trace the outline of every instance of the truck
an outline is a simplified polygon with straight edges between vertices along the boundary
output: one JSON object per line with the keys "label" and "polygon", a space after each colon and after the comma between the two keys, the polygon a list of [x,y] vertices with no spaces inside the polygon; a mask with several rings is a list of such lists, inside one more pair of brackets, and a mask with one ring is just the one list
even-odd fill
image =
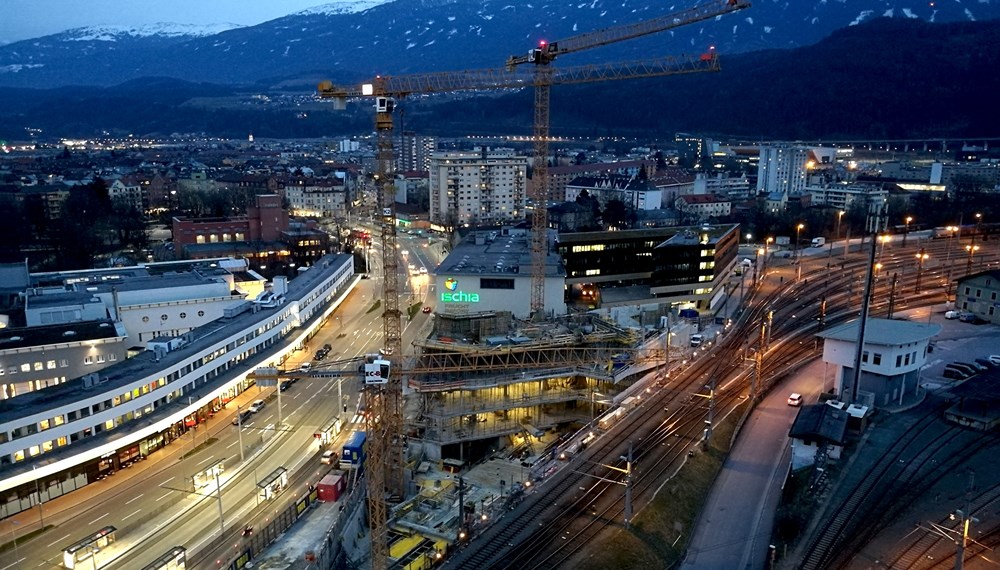
{"label": "truck", "polygon": [[827,240],[823,237],[814,237],[811,241],[811,246],[814,247],[821,247],[825,245],[826,241]]}

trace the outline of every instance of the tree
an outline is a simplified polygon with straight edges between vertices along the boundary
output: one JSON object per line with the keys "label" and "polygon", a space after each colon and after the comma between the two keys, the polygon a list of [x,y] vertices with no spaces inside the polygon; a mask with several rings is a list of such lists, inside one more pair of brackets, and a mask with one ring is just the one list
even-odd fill
{"label": "tree", "polygon": [[603,213],[602,220],[605,226],[609,228],[626,229],[631,228],[637,216],[634,211],[621,200],[613,199],[607,202]]}

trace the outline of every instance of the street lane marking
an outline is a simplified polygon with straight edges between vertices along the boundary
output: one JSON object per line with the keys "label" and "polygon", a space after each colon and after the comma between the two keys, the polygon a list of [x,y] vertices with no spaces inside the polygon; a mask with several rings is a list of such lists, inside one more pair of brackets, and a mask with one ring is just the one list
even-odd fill
{"label": "street lane marking", "polygon": [[204,460],[198,463],[198,465],[205,463],[214,459],[214,457],[209,457]]}
{"label": "street lane marking", "polygon": [[141,509],[140,509],[122,518],[123,521],[141,512]]}
{"label": "street lane marking", "polygon": [[228,449],[236,445],[237,443],[235,440],[234,442],[227,446],[227,450]]}
{"label": "street lane marking", "polygon": [[129,504],[142,497],[145,494],[141,494],[125,502],[125,504]]}
{"label": "street lane marking", "polygon": [[72,535],[68,534],[52,542],[46,546],[51,547],[58,543],[60,543],[67,539]]}
{"label": "street lane marking", "polygon": [[109,514],[110,513],[106,513],[104,514],[90,522],[89,524],[93,524],[108,516]]}
{"label": "street lane marking", "polygon": [[171,493],[168,492],[155,500],[155,502],[158,502],[163,499],[170,495]]}
{"label": "street lane marking", "polygon": [[167,483],[175,478],[175,476],[173,476],[161,482],[160,485],[163,485]]}

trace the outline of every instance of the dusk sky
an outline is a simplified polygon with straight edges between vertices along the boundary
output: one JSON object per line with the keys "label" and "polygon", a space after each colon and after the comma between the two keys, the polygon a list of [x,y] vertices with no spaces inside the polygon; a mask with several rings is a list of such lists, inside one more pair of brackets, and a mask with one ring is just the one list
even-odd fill
{"label": "dusk sky", "polygon": [[206,24],[229,23],[240,25],[252,25],[315,6],[336,3],[336,0],[0,0],[0,44],[51,34],[77,27],[106,24],[130,26],[162,22],[190,24]]}

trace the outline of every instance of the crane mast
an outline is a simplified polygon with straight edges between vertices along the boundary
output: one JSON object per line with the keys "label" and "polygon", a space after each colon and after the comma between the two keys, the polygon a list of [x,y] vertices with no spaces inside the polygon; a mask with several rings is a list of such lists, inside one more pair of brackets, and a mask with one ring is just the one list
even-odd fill
{"label": "crane mast", "polygon": [[688,9],[643,21],[593,31],[550,43],[543,42],[536,48],[530,49],[526,55],[509,57],[506,64],[507,69],[512,70],[521,65],[530,63],[535,65],[535,84],[534,163],[530,196],[533,202],[531,250],[532,272],[531,298],[530,305],[533,318],[541,320],[544,316],[545,298],[545,263],[548,252],[547,234],[548,222],[549,181],[547,170],[548,157],[551,73],[549,67],[559,55],[577,52],[660,32],[705,20],[749,7],[747,0],[709,0]]}

